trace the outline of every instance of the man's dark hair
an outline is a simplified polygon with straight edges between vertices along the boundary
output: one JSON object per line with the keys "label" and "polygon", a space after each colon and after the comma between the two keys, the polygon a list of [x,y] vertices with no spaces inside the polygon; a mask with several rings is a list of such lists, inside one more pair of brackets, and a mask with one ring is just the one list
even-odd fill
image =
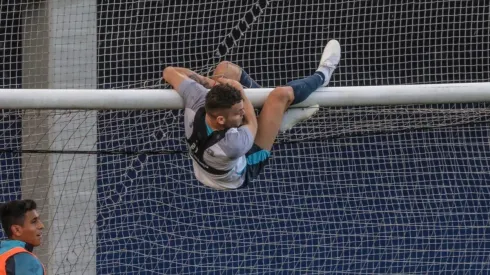
{"label": "man's dark hair", "polygon": [[11,225],[23,225],[25,217],[26,212],[37,209],[36,203],[32,200],[17,200],[8,202],[0,205],[0,220],[2,224],[3,229],[8,238],[12,237]]}
{"label": "man's dark hair", "polygon": [[212,87],[206,96],[205,103],[205,107],[206,113],[212,113],[218,110],[223,110],[231,108],[234,105],[238,103],[243,99],[239,90],[228,84],[220,84]]}

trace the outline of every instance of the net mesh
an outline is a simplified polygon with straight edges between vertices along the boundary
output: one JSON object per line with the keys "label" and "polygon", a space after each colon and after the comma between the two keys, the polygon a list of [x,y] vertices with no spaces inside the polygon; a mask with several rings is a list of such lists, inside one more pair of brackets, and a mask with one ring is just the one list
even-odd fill
{"label": "net mesh", "polygon": [[[46,226],[44,244],[35,250],[52,274],[162,274],[229,273],[262,274],[301,273],[372,274],[483,273],[488,270],[489,162],[488,140],[490,112],[487,103],[464,104],[323,108],[315,117],[279,137],[273,149],[273,158],[262,176],[248,188],[232,192],[212,191],[195,182],[184,142],[181,111],[144,110],[140,111],[2,110],[0,125],[0,202],[22,197],[37,199]],[[141,1],[51,1],[36,3],[1,2],[0,88],[78,88],[82,89],[169,88],[159,80],[164,66],[185,66],[207,75],[223,59],[239,64],[264,87],[272,87],[312,74],[325,43],[334,38],[341,42],[343,53],[341,64],[331,82],[331,86],[358,86],[478,82],[489,81],[489,4],[485,1],[329,1]]]}

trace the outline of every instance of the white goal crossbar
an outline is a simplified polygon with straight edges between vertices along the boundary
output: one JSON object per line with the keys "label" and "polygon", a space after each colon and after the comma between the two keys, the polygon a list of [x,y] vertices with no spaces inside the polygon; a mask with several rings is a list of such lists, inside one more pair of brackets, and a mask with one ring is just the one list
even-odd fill
{"label": "white goal crossbar", "polygon": [[[90,109],[94,110],[107,109],[183,109],[183,100],[174,90],[110,90],[80,89],[0,89],[0,108],[5,109]],[[317,104],[321,106],[360,106],[383,105],[461,103],[490,101],[490,81],[481,83],[447,84],[415,85],[366,86],[350,87],[332,87],[322,88],[313,93],[309,98],[296,106],[301,107]],[[261,107],[268,95],[274,89],[270,88],[262,88],[258,89],[247,89],[246,93],[255,107]]]}

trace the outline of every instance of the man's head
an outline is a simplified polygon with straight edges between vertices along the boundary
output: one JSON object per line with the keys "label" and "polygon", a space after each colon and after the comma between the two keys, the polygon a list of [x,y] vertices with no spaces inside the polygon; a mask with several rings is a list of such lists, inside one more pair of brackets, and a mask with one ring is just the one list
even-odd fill
{"label": "man's head", "polygon": [[220,84],[212,87],[206,96],[205,105],[206,112],[212,121],[222,128],[229,128],[238,127],[242,124],[244,115],[244,108],[243,99],[239,90],[227,84]]}
{"label": "man's head", "polygon": [[44,227],[43,223],[40,221],[39,216],[36,210],[36,203],[32,200],[16,200],[18,201],[13,201],[0,205],[0,218],[4,231],[9,239],[19,240],[38,247],[41,243],[42,231]]}

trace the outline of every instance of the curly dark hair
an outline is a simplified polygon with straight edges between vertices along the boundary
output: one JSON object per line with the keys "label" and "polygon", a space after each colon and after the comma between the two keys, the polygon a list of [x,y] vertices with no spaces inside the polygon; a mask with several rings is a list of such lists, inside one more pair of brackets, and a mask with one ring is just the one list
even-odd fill
{"label": "curly dark hair", "polygon": [[5,233],[9,239],[12,235],[11,226],[14,225],[23,225],[25,217],[26,212],[37,209],[36,203],[32,200],[26,199],[28,200],[17,200],[8,202],[0,205],[0,219]]}
{"label": "curly dark hair", "polygon": [[217,111],[229,109],[229,108],[243,100],[241,93],[239,90],[228,84],[220,84],[212,87],[206,96],[205,103],[205,107],[206,113],[214,113]]}

